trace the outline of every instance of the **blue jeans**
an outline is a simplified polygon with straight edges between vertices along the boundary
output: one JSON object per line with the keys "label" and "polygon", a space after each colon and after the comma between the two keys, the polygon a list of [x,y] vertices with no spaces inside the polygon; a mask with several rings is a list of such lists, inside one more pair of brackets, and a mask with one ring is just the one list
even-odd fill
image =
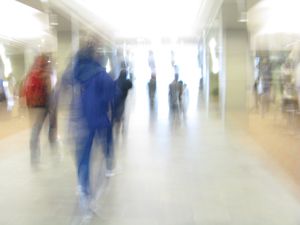
{"label": "blue jeans", "polygon": [[105,158],[106,164],[106,168],[110,171],[113,167],[113,157],[112,134],[112,127],[93,129],[87,129],[77,136],[76,141],[76,154],[77,172],[79,185],[80,185],[84,194],[88,196],[91,195],[90,184],[90,160],[93,142],[95,137],[100,138],[101,143],[103,147],[103,151]]}

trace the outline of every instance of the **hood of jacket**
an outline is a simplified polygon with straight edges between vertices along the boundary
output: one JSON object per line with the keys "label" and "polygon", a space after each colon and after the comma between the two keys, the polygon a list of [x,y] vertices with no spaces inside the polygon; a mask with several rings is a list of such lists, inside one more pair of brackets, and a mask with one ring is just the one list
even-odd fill
{"label": "hood of jacket", "polygon": [[88,48],[84,48],[79,51],[75,57],[74,63],[73,66],[74,78],[81,83],[86,81],[98,74],[105,69],[101,66],[100,62],[97,61],[93,55],[95,50],[93,48],[89,47]]}

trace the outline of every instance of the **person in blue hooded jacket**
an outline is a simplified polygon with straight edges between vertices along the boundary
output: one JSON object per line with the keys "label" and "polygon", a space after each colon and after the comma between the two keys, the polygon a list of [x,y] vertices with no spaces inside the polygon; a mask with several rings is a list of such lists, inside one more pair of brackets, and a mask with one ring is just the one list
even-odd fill
{"label": "person in blue hooded jacket", "polygon": [[90,161],[93,142],[94,138],[98,137],[101,141],[103,147],[106,164],[107,174],[111,174],[113,167],[113,153],[112,130],[112,125],[110,113],[114,98],[115,92],[115,85],[113,80],[107,73],[105,69],[101,64],[99,55],[97,52],[97,48],[92,44],[88,44],[88,45],[79,50],[72,62],[71,65],[65,72],[62,79],[62,87],[70,86],[72,93],[70,115],[70,126],[75,144],[76,160],[79,189],[81,195],[86,199],[91,199],[92,197],[90,182]]}

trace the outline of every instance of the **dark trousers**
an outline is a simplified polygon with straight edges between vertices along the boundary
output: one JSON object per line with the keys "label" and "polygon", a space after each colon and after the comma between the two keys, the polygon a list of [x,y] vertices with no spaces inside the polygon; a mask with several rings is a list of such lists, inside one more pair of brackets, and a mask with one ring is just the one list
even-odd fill
{"label": "dark trousers", "polygon": [[56,110],[52,109],[49,107],[37,107],[35,108],[30,108],[30,115],[32,119],[33,117],[33,124],[31,133],[30,144],[31,158],[31,162],[35,162],[39,161],[40,155],[40,134],[44,123],[48,115],[49,120],[49,124],[48,137],[50,144],[54,144],[56,142],[57,138],[57,115]]}

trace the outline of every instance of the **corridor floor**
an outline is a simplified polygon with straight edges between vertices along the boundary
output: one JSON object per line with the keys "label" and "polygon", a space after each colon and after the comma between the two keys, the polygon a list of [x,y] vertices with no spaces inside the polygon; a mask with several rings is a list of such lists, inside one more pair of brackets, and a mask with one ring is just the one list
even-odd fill
{"label": "corridor floor", "polygon": [[[207,113],[203,108],[194,113],[190,113],[185,124],[170,125],[167,114],[159,115],[143,114],[139,111],[131,112],[127,134],[117,143],[117,167],[120,171],[117,175],[105,180],[104,191],[97,203],[97,212],[89,224],[118,225],[292,225],[300,224],[300,204],[284,180],[255,155],[256,149],[261,148],[245,132],[225,129],[223,121]],[[44,135],[42,133],[42,163],[38,169],[31,169],[29,162],[28,142],[30,130],[29,128],[0,139],[0,175],[1,179],[0,192],[1,196],[0,207],[1,211],[0,224],[7,225],[68,225],[74,216],[74,211],[76,207],[76,178],[71,146],[67,143],[63,133],[61,145],[57,152],[51,151]],[[101,163],[100,157],[95,156],[94,162],[95,166]],[[65,121],[64,115],[60,115],[60,120]]]}

